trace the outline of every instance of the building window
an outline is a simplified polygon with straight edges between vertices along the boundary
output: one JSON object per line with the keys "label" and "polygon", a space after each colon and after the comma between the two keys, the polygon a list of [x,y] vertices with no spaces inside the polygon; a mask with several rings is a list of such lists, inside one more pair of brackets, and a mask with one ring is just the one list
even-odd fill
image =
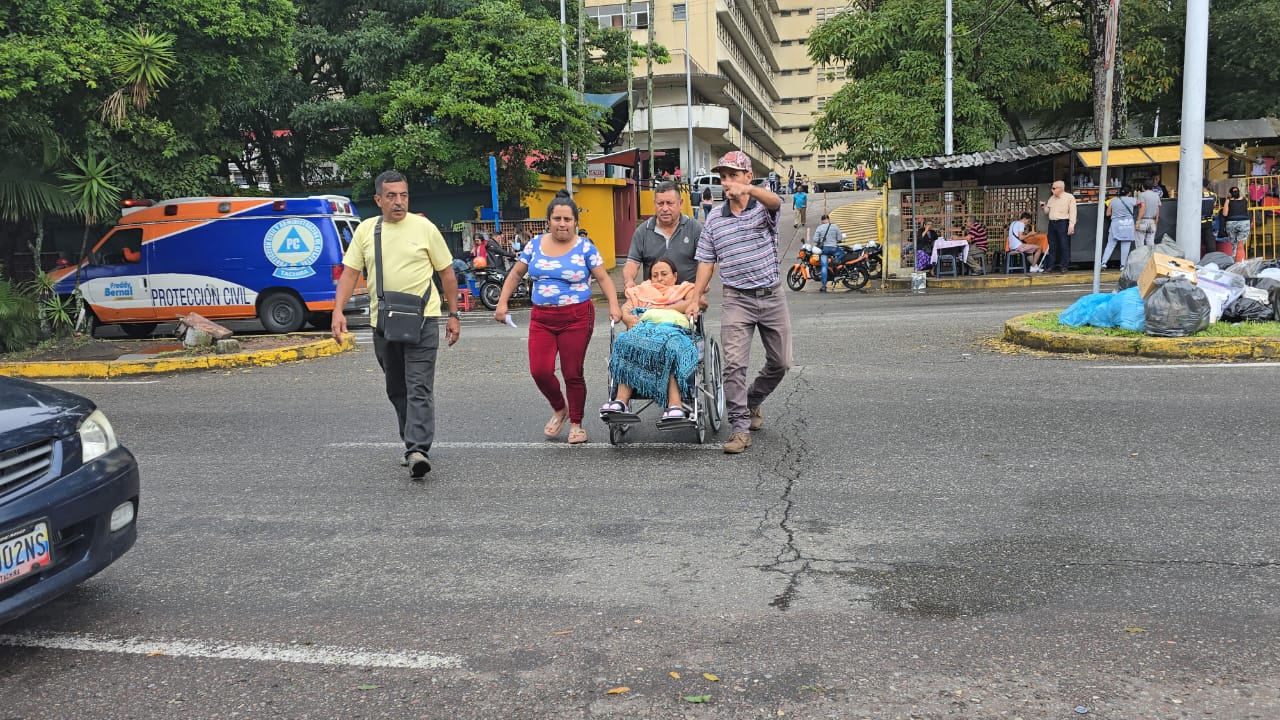
{"label": "building window", "polygon": [[[625,4],[611,4],[586,8],[587,16],[596,19],[598,27],[624,29]],[[632,2],[632,20],[629,28],[636,29],[643,29],[648,27],[650,8],[650,2]]]}
{"label": "building window", "polygon": [[780,100],[780,104],[785,105],[789,105],[793,103],[793,99],[791,98],[784,98]]}
{"label": "building window", "polygon": [[793,74],[793,70],[782,70],[780,74],[783,76],[789,76]]}
{"label": "building window", "polygon": [[780,14],[781,17],[789,17],[793,14],[791,10],[781,10],[779,14]]}
{"label": "building window", "polygon": [[810,68],[803,68],[805,69],[800,69],[796,71],[796,75],[806,75],[810,73],[812,69]]}
{"label": "building window", "polygon": [[820,169],[835,169],[838,155],[834,154],[819,154],[817,157],[817,164]]}
{"label": "building window", "polygon": [[829,96],[817,97],[816,108],[818,111],[822,111],[830,98]]}
{"label": "building window", "polygon": [[793,45],[793,41],[789,40],[781,40],[779,44],[784,47]]}
{"label": "building window", "polygon": [[683,3],[673,5],[673,20],[678,22],[687,20],[687,4]]}

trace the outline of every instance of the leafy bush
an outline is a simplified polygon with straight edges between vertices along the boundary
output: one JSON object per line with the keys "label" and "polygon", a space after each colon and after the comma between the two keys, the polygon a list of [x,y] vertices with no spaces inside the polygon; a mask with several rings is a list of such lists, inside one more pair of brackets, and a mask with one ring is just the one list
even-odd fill
{"label": "leafy bush", "polygon": [[40,312],[39,306],[28,290],[7,279],[0,279],[0,352],[12,352],[32,347],[39,339]]}

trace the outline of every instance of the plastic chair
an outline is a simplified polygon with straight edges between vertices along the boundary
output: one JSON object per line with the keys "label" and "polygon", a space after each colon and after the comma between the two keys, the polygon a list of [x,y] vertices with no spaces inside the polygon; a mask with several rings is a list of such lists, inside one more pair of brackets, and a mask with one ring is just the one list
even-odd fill
{"label": "plastic chair", "polygon": [[[946,254],[940,252],[938,258],[938,262],[935,267],[935,277],[941,277],[945,272],[953,277],[959,277],[960,273],[959,271],[960,263],[958,255]],[[949,266],[949,270],[944,270],[945,266]]]}
{"label": "plastic chair", "polygon": [[1004,272],[1008,274],[1016,272],[1028,273],[1028,267],[1026,253],[1010,251],[1005,253],[1005,261]]}
{"label": "plastic chair", "polygon": [[467,286],[459,289],[459,307],[461,311],[470,311],[474,309],[475,305],[475,297]]}

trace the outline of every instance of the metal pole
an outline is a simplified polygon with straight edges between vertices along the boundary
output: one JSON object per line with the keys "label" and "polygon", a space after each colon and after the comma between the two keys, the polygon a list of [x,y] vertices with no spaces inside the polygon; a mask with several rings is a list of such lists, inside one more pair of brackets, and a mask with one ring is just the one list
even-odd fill
{"label": "metal pole", "polygon": [[649,172],[647,177],[652,188],[656,170],[654,152],[654,142],[653,87],[653,61],[652,52],[655,41],[655,23],[653,9],[653,5],[650,5],[648,24],[647,73],[647,96],[646,100],[647,116],[647,143]]}
{"label": "metal pole", "polygon": [[[627,118],[628,138],[627,147],[630,151],[635,149],[634,132],[634,75],[632,55],[632,29],[630,23],[632,19],[632,0],[626,0],[624,12],[624,34],[626,38],[627,107],[628,109]],[[638,172],[639,163],[637,158],[636,167]],[[638,181],[638,177],[632,178]]]}
{"label": "metal pole", "polygon": [[953,61],[952,42],[953,38],[952,19],[952,0],[946,0],[945,41],[945,98],[944,139],[944,154],[949,155],[953,154]]}
{"label": "metal pole", "polygon": [[1203,178],[1205,107],[1209,11],[1209,0],[1188,0],[1185,31],[1184,76],[1176,235],[1179,246],[1190,260],[1200,259],[1200,220]]}
{"label": "metal pole", "polygon": [[685,159],[686,172],[684,177],[691,183],[695,169],[693,161],[694,150],[693,145],[693,123],[691,81],[691,57],[689,37],[689,28],[691,20],[689,4],[685,4],[685,36],[686,78],[687,117],[688,133],[688,154]]}
{"label": "metal pole", "polygon": [[580,101],[585,91],[585,48],[584,44],[585,28],[584,24],[585,20],[585,6],[583,0],[575,0],[576,12],[578,17],[577,30],[577,89]]}
{"label": "metal pole", "polygon": [[[560,0],[561,44],[562,68],[562,83],[566,88],[570,88],[568,76],[567,36],[566,38],[567,27],[566,8],[565,0]],[[572,154],[569,140],[566,136],[565,143],[565,189],[571,196],[573,191],[572,176]]]}
{"label": "metal pole", "polygon": [[740,122],[739,126],[740,136],[740,149],[745,148],[745,105],[740,103]]}
{"label": "metal pole", "polygon": [[1104,112],[1102,122],[1103,133],[1101,155],[1099,190],[1095,231],[1094,270],[1092,292],[1096,293],[1100,292],[1100,279],[1103,249],[1103,232],[1106,195],[1108,186],[1109,152],[1112,118],[1113,81],[1115,61],[1115,48],[1118,31],[1118,12],[1119,0],[1109,0],[1104,58],[1105,70]]}

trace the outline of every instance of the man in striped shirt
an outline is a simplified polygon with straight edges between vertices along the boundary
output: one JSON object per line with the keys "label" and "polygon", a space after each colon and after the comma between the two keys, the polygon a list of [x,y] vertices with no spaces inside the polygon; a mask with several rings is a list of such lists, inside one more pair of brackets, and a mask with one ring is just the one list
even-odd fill
{"label": "man in striped shirt", "polygon": [[[694,258],[699,262],[695,287],[690,296],[690,317],[695,316],[718,263],[723,287],[721,339],[724,355],[724,389],[731,435],[723,447],[724,453],[739,454],[752,445],[750,432],[763,428],[762,403],[782,380],[792,363],[791,327],[786,298],[780,288],[778,237],[778,215],[783,201],[766,187],[752,185],[752,162],[741,150],[724,155],[713,169],[721,177],[725,203],[706,218]],[[748,389],[746,377],[753,334],[758,328],[766,356],[765,365]]]}
{"label": "man in striped shirt", "polygon": [[989,245],[988,230],[976,216],[970,216],[968,230],[968,240],[970,244],[970,248],[966,263],[968,265],[970,274],[982,274]]}

